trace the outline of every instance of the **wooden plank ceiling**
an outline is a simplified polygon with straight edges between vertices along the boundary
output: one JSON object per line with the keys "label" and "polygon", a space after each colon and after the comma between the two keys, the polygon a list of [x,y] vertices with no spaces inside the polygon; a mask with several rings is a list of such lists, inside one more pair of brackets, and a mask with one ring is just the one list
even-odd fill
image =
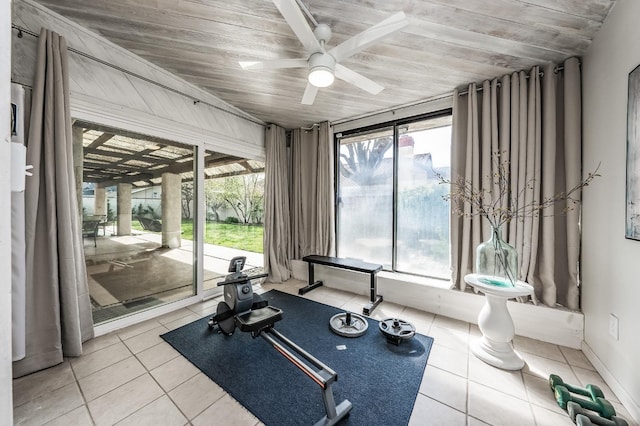
{"label": "wooden plank ceiling", "polygon": [[166,69],[260,119],[290,128],[299,127],[326,120],[333,121],[353,117],[450,93],[456,87],[549,62],[557,63],[569,57],[583,55],[616,1],[609,0],[303,0],[317,22],[329,24],[334,32],[329,47],[336,45],[398,11],[404,11],[411,22],[406,28],[340,63],[383,85],[386,89],[377,95],[371,95],[340,80],[328,88],[320,90],[314,104],[309,106],[299,104],[305,88],[307,71],[303,69],[243,71],[237,61],[305,57],[304,49],[272,2],[264,0],[37,0],[42,4],[96,32],[115,43]]}

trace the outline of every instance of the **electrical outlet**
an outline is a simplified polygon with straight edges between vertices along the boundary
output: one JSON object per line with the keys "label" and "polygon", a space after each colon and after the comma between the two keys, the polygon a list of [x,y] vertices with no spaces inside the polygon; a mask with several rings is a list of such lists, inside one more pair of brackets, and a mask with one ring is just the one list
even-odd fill
{"label": "electrical outlet", "polygon": [[619,339],[619,319],[613,314],[609,314],[609,332],[610,336],[617,340]]}

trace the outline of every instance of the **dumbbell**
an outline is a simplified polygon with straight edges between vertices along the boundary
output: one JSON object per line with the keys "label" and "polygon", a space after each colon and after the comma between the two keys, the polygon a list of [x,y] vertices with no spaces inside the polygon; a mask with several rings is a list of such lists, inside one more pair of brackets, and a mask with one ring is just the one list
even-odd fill
{"label": "dumbbell", "polygon": [[576,424],[579,426],[628,426],[628,423],[623,419],[614,415],[611,420],[605,419],[601,417],[597,416],[589,417],[579,413],[576,417]]}
{"label": "dumbbell", "polygon": [[555,397],[560,407],[566,410],[568,402],[573,402],[586,409],[596,412],[601,416],[610,420],[616,413],[614,408],[609,401],[601,397],[594,397],[590,400],[574,397],[564,385],[556,385],[554,391]]}
{"label": "dumbbell", "polygon": [[555,392],[555,387],[559,385],[565,387],[569,391],[573,393],[589,397],[594,400],[598,397],[604,398],[604,394],[598,386],[587,384],[586,388],[583,388],[564,383],[563,379],[557,375],[551,374],[549,377],[549,382],[551,390]]}
{"label": "dumbbell", "polygon": [[614,415],[610,420],[599,416],[590,411],[583,408],[577,403],[571,401],[567,403],[567,411],[569,416],[573,421],[575,423],[580,426],[590,426],[594,425],[601,426],[628,426],[628,423],[622,418]]}
{"label": "dumbbell", "polygon": [[[604,398],[604,394],[598,386],[587,384],[585,388],[575,386],[565,383],[562,378],[552,373],[549,377],[549,383],[551,388],[560,407],[566,410],[567,403],[572,400],[581,406],[590,410],[595,411],[605,418],[610,418],[616,414],[612,405]],[[586,396],[590,398],[590,400],[573,397],[570,393]]]}

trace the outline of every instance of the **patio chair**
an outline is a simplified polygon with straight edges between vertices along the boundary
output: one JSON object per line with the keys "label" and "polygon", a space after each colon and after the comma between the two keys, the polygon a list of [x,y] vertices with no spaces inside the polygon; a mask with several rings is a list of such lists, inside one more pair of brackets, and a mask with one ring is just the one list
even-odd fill
{"label": "patio chair", "polygon": [[97,236],[100,220],[83,220],[82,233],[83,237],[93,237],[94,241],[94,247],[97,247]]}
{"label": "patio chair", "polygon": [[145,231],[157,232],[161,232],[162,230],[162,224],[160,220],[141,217],[138,217],[138,220],[142,227]]}

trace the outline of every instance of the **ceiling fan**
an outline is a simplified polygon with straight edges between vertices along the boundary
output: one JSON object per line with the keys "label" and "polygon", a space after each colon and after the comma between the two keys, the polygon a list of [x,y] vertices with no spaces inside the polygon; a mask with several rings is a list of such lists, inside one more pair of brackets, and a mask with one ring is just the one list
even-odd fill
{"label": "ceiling fan", "polygon": [[334,76],[375,95],[382,91],[384,87],[362,75],[340,64],[339,62],[357,53],[383,38],[403,28],[409,23],[403,11],[396,13],[384,20],[327,51],[326,44],[330,40],[332,33],[330,27],[325,24],[318,24],[313,31],[295,0],[273,0],[273,2],[305,48],[308,53],[307,58],[291,59],[280,59],[264,61],[240,61],[240,66],[246,70],[256,70],[294,68],[309,68],[308,81],[301,103],[307,105],[313,104],[319,88],[330,86],[334,81]]}

